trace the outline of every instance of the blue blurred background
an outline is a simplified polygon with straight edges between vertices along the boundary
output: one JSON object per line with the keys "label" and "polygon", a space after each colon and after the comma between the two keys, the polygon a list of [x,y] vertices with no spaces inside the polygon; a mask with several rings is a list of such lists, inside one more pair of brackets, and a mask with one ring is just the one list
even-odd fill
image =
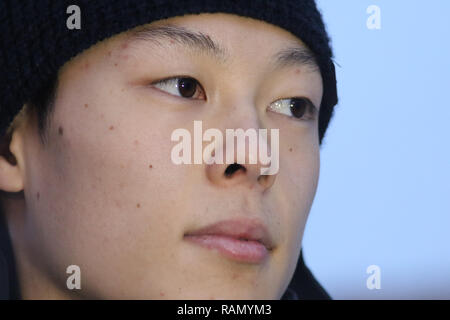
{"label": "blue blurred background", "polygon": [[[450,99],[450,0],[417,1],[397,0],[317,0],[332,40],[337,68],[339,103],[322,147],[319,188],[306,228],[303,245],[305,261],[318,279],[334,299],[450,299]],[[379,265],[381,289],[368,290],[366,268],[371,265]],[[381,29],[368,29],[366,22],[371,15],[365,11],[371,4],[380,7]]]}

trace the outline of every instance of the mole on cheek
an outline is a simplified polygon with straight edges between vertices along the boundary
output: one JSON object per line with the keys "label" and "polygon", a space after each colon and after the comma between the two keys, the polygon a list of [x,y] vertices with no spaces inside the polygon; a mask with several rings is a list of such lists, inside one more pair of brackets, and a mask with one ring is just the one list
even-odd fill
{"label": "mole on cheek", "polygon": [[63,134],[63,127],[61,126],[60,125],[58,129],[58,133],[61,137]]}
{"label": "mole on cheek", "polygon": [[40,194],[38,191],[36,195],[37,200],[41,199],[40,198]]}
{"label": "mole on cheek", "polygon": [[291,148],[289,148],[289,150],[291,153],[293,149]]}
{"label": "mole on cheek", "polygon": [[114,130],[114,126],[112,124],[109,128],[109,130]]}
{"label": "mole on cheek", "polygon": [[139,202],[136,206],[138,208],[142,207],[141,206]]}
{"label": "mole on cheek", "polygon": [[149,167],[150,169],[154,167],[150,164]]}
{"label": "mole on cheek", "polygon": [[88,104],[84,104],[84,107],[87,108],[88,108]]}

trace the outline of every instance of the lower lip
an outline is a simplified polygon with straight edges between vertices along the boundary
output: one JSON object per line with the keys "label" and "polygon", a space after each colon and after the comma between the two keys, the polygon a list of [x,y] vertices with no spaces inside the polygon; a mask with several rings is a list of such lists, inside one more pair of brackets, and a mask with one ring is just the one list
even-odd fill
{"label": "lower lip", "polygon": [[264,245],[257,241],[247,241],[219,235],[205,235],[193,236],[189,235],[184,238],[207,249],[215,249],[226,257],[239,262],[256,263],[261,263],[268,255],[268,250]]}

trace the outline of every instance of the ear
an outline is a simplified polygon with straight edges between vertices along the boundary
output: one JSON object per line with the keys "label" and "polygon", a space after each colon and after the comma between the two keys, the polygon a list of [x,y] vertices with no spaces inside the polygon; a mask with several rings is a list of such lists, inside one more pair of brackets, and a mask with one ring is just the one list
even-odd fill
{"label": "ear", "polygon": [[24,132],[18,128],[13,131],[11,135],[4,140],[0,149],[0,190],[7,192],[19,192],[23,190],[24,186],[23,161],[24,155]]}

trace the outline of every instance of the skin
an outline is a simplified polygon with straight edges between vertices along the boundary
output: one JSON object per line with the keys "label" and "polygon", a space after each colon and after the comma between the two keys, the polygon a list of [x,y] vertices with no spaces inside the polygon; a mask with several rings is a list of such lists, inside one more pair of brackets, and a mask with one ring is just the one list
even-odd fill
{"label": "skin", "polygon": [[[287,31],[261,21],[225,14],[201,14],[158,21],[151,25],[172,24],[207,34],[227,51],[229,57],[225,64],[206,54],[194,54],[176,43],[164,39],[162,47],[145,41],[130,42],[129,31],[97,44],[68,62],[60,71],[55,108],[48,131],[48,141],[43,145],[39,140],[35,115],[27,114],[14,131],[9,149],[18,163],[13,164],[0,157],[0,189],[8,193],[3,202],[16,256],[23,299],[65,298],[212,299],[280,299],[293,275],[299,254],[304,229],[316,190],[319,173],[318,119],[300,120],[266,109],[269,104],[281,98],[306,96],[318,107],[322,97],[322,80],[318,71],[306,66],[289,66],[274,70],[270,57],[281,49],[293,44],[304,46],[300,40]],[[193,120],[203,120],[203,130],[216,127],[224,133],[226,128],[279,128],[280,169],[276,175],[259,177],[260,164],[242,165],[248,170],[227,178],[223,175],[228,164],[174,165],[169,158],[174,143],[170,139],[172,131],[184,127],[193,134]],[[231,260],[216,252],[188,243],[183,237],[185,233],[222,220],[235,218],[248,218],[265,224],[274,241],[274,248],[263,263],[244,263]],[[184,98],[165,92],[152,85],[159,80],[177,76],[189,76],[198,80],[206,97]],[[66,267],[75,264],[81,268],[82,290],[68,290]]]}

